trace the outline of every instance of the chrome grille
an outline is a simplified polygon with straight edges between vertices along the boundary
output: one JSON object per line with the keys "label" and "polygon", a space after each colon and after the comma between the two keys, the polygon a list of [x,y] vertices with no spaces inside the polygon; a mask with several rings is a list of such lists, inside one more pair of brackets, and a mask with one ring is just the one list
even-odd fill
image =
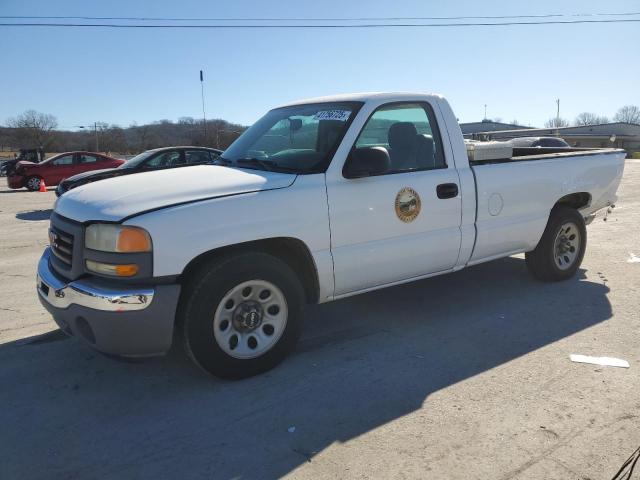
{"label": "chrome grille", "polygon": [[49,239],[52,253],[61,261],[71,267],[73,258],[73,236],[56,228],[51,227],[49,231]]}

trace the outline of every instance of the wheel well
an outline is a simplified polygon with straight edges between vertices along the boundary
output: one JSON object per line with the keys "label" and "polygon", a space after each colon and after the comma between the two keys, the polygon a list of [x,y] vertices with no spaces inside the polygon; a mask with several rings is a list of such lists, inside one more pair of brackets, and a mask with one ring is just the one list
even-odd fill
{"label": "wheel well", "polygon": [[218,257],[244,252],[259,252],[271,254],[288,264],[300,278],[303,285],[308,303],[317,303],[319,298],[319,288],[318,277],[315,263],[308,248],[301,240],[288,237],[278,237],[247,242],[221,247],[201,254],[190,261],[178,279],[182,284],[202,263]]}
{"label": "wheel well", "polygon": [[589,206],[591,202],[591,195],[587,192],[577,192],[570,194],[566,195],[559,199],[554,206],[564,205],[569,206],[577,210]]}

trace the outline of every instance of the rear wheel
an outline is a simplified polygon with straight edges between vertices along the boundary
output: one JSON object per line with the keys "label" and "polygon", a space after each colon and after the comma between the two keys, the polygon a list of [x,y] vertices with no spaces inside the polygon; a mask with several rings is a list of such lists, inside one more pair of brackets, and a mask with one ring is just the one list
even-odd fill
{"label": "rear wheel", "polygon": [[271,255],[260,253],[246,253],[220,259],[206,265],[193,275],[187,284],[181,306],[180,319],[182,323],[185,350],[195,363],[211,374],[224,378],[233,379],[243,378],[267,371],[281,362],[294,347],[301,331],[304,293],[297,275],[286,263]]}
{"label": "rear wheel", "polygon": [[38,191],[40,187],[41,179],[38,177],[34,176],[27,178],[26,184],[26,188],[30,191]]}
{"label": "rear wheel", "polygon": [[587,235],[583,217],[577,210],[564,206],[558,206],[552,210],[547,226],[540,241],[535,250],[526,253],[525,257],[528,269],[533,276],[544,281],[558,281],[565,280],[573,276],[582,262],[586,248]]}

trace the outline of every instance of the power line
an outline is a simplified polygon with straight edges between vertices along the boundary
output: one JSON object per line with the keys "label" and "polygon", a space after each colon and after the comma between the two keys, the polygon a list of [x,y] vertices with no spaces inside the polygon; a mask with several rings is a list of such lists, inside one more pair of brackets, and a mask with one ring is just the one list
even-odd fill
{"label": "power line", "polygon": [[212,24],[195,25],[191,24],[170,25],[162,24],[114,24],[102,23],[98,24],[88,23],[0,23],[0,27],[57,27],[76,28],[80,27],[130,29],[136,28],[151,29],[337,29],[370,28],[415,28],[472,27],[512,26],[529,25],[559,25],[582,24],[619,23],[638,23],[640,19],[614,19],[604,20],[560,20],[529,22],[524,21],[508,22],[444,23],[417,24],[393,23],[369,24],[247,24],[226,25]]}
{"label": "power line", "polygon": [[259,18],[255,17],[229,18],[218,17],[214,18],[164,17],[106,17],[84,16],[0,16],[0,19],[39,20],[80,20],[139,21],[264,21],[324,21],[328,22],[351,21],[413,21],[436,20],[472,20],[544,18],[572,17],[637,16],[640,12],[632,12],[610,13],[587,13],[553,14],[507,15],[485,16],[431,16],[425,17],[421,16],[401,17],[370,17],[320,18],[302,17],[298,18],[290,17],[265,17]]}

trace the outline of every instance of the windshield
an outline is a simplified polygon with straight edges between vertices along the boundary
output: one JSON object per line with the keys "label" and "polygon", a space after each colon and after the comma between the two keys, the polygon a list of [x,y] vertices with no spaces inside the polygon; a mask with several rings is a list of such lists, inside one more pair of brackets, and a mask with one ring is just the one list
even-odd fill
{"label": "windshield", "polygon": [[328,165],[347,129],[362,104],[358,102],[334,102],[326,103],[296,105],[272,110],[241,135],[214,163],[255,169],[300,173],[314,173],[324,171]]}
{"label": "windshield", "polygon": [[127,161],[119,167],[124,169],[129,168],[136,168],[153,154],[156,150],[150,150],[141,153]]}

